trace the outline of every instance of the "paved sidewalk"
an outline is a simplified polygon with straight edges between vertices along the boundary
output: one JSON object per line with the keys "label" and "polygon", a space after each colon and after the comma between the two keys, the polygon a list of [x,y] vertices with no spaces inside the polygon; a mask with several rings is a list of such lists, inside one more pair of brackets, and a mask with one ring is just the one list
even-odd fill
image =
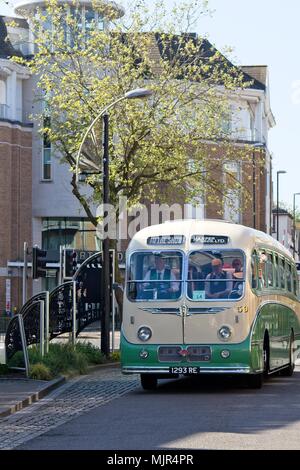
{"label": "paved sidewalk", "polygon": [[[0,377],[0,418],[7,416],[39,400],[51,392],[55,388],[65,382],[65,378],[63,377],[50,381],[50,382],[9,376],[5,377]],[[78,341],[89,342],[98,347],[100,346],[100,322],[96,322],[88,327],[82,332],[80,333]],[[53,342],[63,343],[69,341],[69,334],[64,334],[52,341]],[[114,340],[115,349],[119,349],[120,336],[120,332],[116,330]],[[102,365],[95,366],[95,369],[102,368],[111,367],[111,363]],[[89,372],[92,372],[93,366],[89,368]],[[110,333],[110,339],[112,342],[112,333]]]}
{"label": "paved sidewalk", "polygon": [[[113,364],[95,368],[88,375],[73,377],[42,400],[31,405],[31,406],[11,415],[0,419],[0,450],[12,449],[25,444],[25,443],[46,433],[51,430],[71,421],[79,416],[96,409],[119,398],[140,386],[137,375],[122,375],[119,364]],[[116,421],[121,417],[115,417]],[[88,435],[83,439],[89,439]]]}
{"label": "paved sidewalk", "polygon": [[45,381],[22,378],[18,378],[0,377],[0,417],[5,417],[41,399],[65,381],[64,376],[50,381]]}

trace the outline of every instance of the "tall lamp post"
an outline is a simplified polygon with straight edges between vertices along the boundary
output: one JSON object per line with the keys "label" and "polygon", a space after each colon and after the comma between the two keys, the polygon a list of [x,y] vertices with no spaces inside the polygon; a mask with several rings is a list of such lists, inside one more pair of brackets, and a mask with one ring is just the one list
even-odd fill
{"label": "tall lamp post", "polygon": [[256,143],[253,145],[252,158],[252,188],[253,214],[253,227],[255,230],[256,226],[256,166],[255,153],[255,149],[259,148],[260,149],[265,147],[265,143]]}
{"label": "tall lamp post", "polygon": [[279,240],[279,175],[282,174],[286,174],[287,172],[282,170],[278,170],[280,171],[277,171],[277,201],[276,210],[277,228],[277,234],[276,232],[277,237],[276,237],[278,242]]}
{"label": "tall lamp post", "polygon": [[[103,197],[103,203],[104,209],[109,203],[109,119],[108,110],[121,101],[127,99],[138,99],[145,98],[152,95],[152,91],[144,88],[140,88],[129,91],[104,108],[95,118],[89,126],[84,135],[76,159],[76,181],[78,182],[80,171],[80,163],[82,151],[86,139],[100,118],[103,118],[103,148],[102,171]],[[101,317],[101,349],[102,353],[108,356],[110,352],[109,330],[110,318],[110,271],[109,267],[110,263],[109,250],[109,228],[106,224],[104,236],[102,244],[102,284],[101,289],[103,296],[103,309]],[[84,155],[83,162],[85,167],[89,165],[88,159]],[[93,172],[97,167],[95,163],[91,161],[90,166]],[[107,211],[104,211],[104,219],[108,216]]]}
{"label": "tall lamp post", "polygon": [[296,204],[295,202],[296,196],[300,195],[300,193],[294,193],[293,196],[293,254],[295,259],[296,250],[297,251],[295,246],[296,244]]}

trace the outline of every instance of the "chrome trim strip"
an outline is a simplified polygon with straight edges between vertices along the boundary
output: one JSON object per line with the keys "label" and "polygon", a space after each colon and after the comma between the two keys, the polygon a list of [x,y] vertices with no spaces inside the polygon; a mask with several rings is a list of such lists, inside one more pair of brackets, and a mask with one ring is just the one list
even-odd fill
{"label": "chrome trim strip", "polygon": [[[188,307],[187,306],[188,310],[187,316],[190,316],[196,314],[214,314],[222,312],[229,309],[231,307]],[[139,307],[140,310],[152,313],[153,314],[171,314],[180,315],[180,308],[154,307],[150,308],[144,307]]]}
{"label": "chrome trim strip", "polygon": [[180,309],[178,308],[169,308],[165,307],[159,308],[152,307],[154,308],[145,308],[139,307],[140,310],[152,313],[153,314],[172,314],[179,315],[180,313]]}
{"label": "chrome trim strip", "polygon": [[[203,374],[249,374],[251,370],[250,367],[204,367],[200,366],[200,375]],[[144,373],[169,374],[169,366],[162,367],[155,367],[133,366],[129,366],[125,367],[122,367],[122,374],[139,373]],[[190,365],[187,367],[191,367]],[[181,367],[182,365],[178,366]]]}
{"label": "chrome trim strip", "polygon": [[[289,341],[290,337],[289,335],[284,335],[286,336],[269,336],[270,341],[276,342],[281,341]],[[252,345],[258,345],[263,343],[263,339],[259,340],[252,341]]]}
{"label": "chrome trim strip", "polygon": [[208,307],[204,308],[196,307],[189,307],[189,311],[191,315],[196,314],[213,314],[217,313],[222,312],[225,310],[227,310],[231,307]]}

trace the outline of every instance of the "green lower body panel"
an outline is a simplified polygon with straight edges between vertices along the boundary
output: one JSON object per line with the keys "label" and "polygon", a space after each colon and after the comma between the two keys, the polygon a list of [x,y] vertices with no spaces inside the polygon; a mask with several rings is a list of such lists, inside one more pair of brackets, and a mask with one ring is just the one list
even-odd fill
{"label": "green lower body panel", "polygon": [[[246,374],[260,372],[257,367],[253,367],[251,357],[248,337],[244,342],[237,344],[216,344],[182,345],[184,344],[173,345],[133,344],[128,342],[122,334],[121,339],[121,362],[122,372],[126,374],[133,373],[170,374],[170,367],[177,367],[198,368],[200,373],[217,374]],[[190,355],[184,355],[188,348],[198,348],[202,346],[209,349],[209,354],[205,360],[194,360],[195,358]],[[173,356],[171,360],[163,360],[159,355],[159,350],[160,346],[172,349],[177,348],[177,352]],[[229,357],[222,359],[221,352],[225,350],[229,352]],[[140,355],[145,356],[143,359]]]}

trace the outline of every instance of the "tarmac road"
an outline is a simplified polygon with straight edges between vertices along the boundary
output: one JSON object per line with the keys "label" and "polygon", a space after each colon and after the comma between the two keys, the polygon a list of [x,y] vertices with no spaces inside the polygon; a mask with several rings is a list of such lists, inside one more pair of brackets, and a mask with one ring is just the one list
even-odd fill
{"label": "tarmac road", "polygon": [[[82,406],[83,395],[89,391],[89,408],[82,409],[80,413],[72,416],[62,424],[54,427],[48,431],[46,426],[43,433],[19,446],[18,449],[133,449],[137,450],[182,449],[300,449],[300,369],[298,366],[292,378],[275,376],[267,380],[261,390],[249,390],[241,379],[225,379],[200,377],[196,379],[186,378],[160,382],[157,390],[153,392],[145,392],[140,387],[138,377],[130,376],[130,381],[125,383],[122,394],[117,392],[122,380],[121,371],[113,371],[111,378],[107,370],[104,382],[99,377],[99,385],[93,388],[84,386],[84,378],[76,382],[72,402],[74,408]],[[108,400],[98,401],[105,379],[107,392],[112,383],[116,395]],[[45,414],[50,403],[43,408]],[[97,401],[91,406],[92,397]],[[55,402],[60,399],[56,392]],[[49,416],[54,411],[49,408]]]}

